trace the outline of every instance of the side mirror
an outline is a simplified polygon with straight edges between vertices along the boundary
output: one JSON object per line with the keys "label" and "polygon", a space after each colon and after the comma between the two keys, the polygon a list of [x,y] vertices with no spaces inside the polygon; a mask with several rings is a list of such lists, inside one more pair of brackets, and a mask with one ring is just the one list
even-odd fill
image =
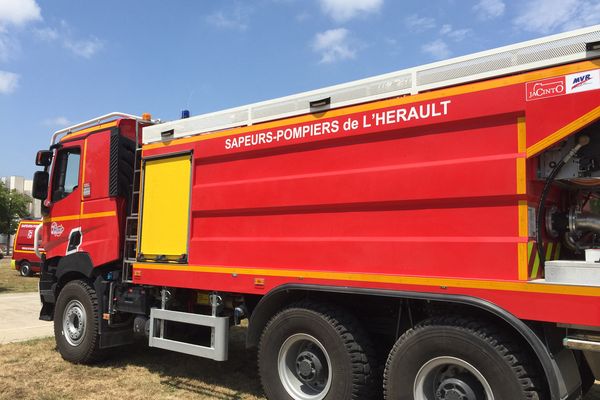
{"label": "side mirror", "polygon": [[37,152],[35,164],[36,163],[37,166],[43,166],[45,167],[50,165],[52,161],[53,156],[53,152],[49,150],[41,150]]}
{"label": "side mirror", "polygon": [[48,191],[49,175],[47,171],[36,171],[33,178],[32,193],[32,197],[36,199],[43,200],[47,199]]}

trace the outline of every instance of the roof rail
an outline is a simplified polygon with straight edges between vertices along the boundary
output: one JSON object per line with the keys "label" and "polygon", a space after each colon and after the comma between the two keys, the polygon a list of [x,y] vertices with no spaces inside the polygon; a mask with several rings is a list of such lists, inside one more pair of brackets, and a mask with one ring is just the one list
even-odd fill
{"label": "roof rail", "polygon": [[133,119],[138,121],[142,121],[149,122],[142,119],[142,117],[120,112],[112,112],[71,126],[61,129],[53,133],[51,140],[51,146],[55,144],[59,135],[64,134],[68,134],[76,130],[91,126],[97,125],[106,120],[113,120],[119,118],[119,117]]}
{"label": "roof rail", "polygon": [[541,38],[425,65],[293,95],[164,123],[145,128],[143,132],[143,143],[149,143],[163,140],[161,132],[169,132],[168,140],[176,138],[250,125],[262,122],[311,113],[389,98],[416,94],[421,92],[543,68],[600,57],[600,51],[597,44],[600,40],[600,24],[590,27]]}

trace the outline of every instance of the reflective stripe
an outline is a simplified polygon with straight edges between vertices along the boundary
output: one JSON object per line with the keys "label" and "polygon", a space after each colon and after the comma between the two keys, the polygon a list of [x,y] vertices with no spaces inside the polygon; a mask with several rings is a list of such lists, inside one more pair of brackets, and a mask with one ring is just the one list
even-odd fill
{"label": "reflective stripe", "polygon": [[43,222],[55,222],[72,220],[79,219],[87,219],[94,218],[107,217],[116,216],[116,211],[106,211],[108,212],[103,212],[91,213],[71,215],[63,216],[48,218],[44,218]]}
{"label": "reflective stripe", "polygon": [[[268,276],[289,278],[294,280],[313,279],[360,282],[383,283],[402,285],[429,286],[447,288],[455,288],[493,290],[536,293],[571,295],[600,297],[600,287],[535,283],[524,281],[503,281],[410,276],[379,274],[353,273],[346,272],[278,269],[271,269],[236,267],[164,264],[152,263],[134,263],[134,271],[150,270],[159,271],[209,273],[226,274],[230,276],[241,275],[248,275],[256,277],[264,277]],[[139,279],[139,274],[133,274]]]}

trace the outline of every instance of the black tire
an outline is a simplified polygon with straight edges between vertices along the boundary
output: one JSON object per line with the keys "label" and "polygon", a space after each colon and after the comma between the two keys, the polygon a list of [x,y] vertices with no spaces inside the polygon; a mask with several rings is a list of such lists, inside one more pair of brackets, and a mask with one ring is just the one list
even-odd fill
{"label": "black tire", "polygon": [[31,264],[27,261],[22,261],[19,265],[19,271],[21,276],[26,277],[30,277],[34,274],[33,273],[31,269]]}
{"label": "black tire", "polygon": [[579,369],[582,385],[581,387],[582,391],[582,395],[584,396],[591,390],[595,383],[595,377],[582,353],[581,355],[582,359],[580,359]]}
{"label": "black tire", "polygon": [[[471,319],[456,317],[436,317],[423,322],[408,331],[399,338],[389,355],[384,374],[384,396],[386,400],[414,400],[414,390],[419,395],[424,392],[432,398],[444,398],[486,399],[484,387],[486,383],[495,400],[535,400],[543,398],[540,384],[538,382],[538,370],[527,352],[521,350],[519,345],[514,339],[492,325]],[[436,390],[446,394],[440,397],[434,397]],[[418,389],[420,381],[424,384],[422,391]],[[485,383],[475,376],[479,372]],[[477,372],[468,371],[469,365]],[[466,362],[465,367],[461,366],[461,362]]]}
{"label": "black tire", "polygon": [[[275,315],[267,324],[262,334],[259,346],[258,357],[259,371],[263,387],[268,399],[274,400],[295,399],[300,398],[288,389],[291,384],[282,382],[279,369],[279,358],[293,360],[289,365],[300,365],[299,360],[306,360],[308,352],[316,356],[311,359],[320,359],[322,367],[313,369],[314,375],[323,377],[320,385],[313,382],[308,384],[322,391],[315,391],[318,399],[330,400],[369,399],[382,393],[377,387],[374,371],[375,359],[372,343],[360,324],[354,317],[334,306],[321,305],[309,302],[299,302]],[[298,369],[290,368],[288,375],[298,377]],[[291,340],[298,340],[297,344],[289,345],[289,351],[285,350]],[[329,389],[323,381],[330,381]],[[309,389],[309,385],[303,385],[305,390]],[[310,363],[313,367],[320,362]],[[303,342],[301,338],[310,338]],[[282,356],[288,353],[290,358]],[[314,338],[317,342],[310,343]],[[292,346],[298,346],[293,351]]]}
{"label": "black tire", "polygon": [[[57,347],[63,359],[75,363],[89,364],[101,360],[105,354],[99,347],[99,319],[98,300],[95,290],[87,283],[81,280],[75,280],[66,284],[59,294],[56,304],[54,320],[54,331]],[[71,321],[70,326],[81,327],[80,323],[84,324],[82,328],[73,330],[81,333],[70,335],[64,329],[67,320]]]}

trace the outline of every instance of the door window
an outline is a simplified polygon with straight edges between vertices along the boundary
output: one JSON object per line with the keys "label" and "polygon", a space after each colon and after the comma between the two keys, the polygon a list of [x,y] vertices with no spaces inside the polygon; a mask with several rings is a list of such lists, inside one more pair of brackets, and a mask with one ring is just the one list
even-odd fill
{"label": "door window", "polygon": [[52,201],[58,201],[67,196],[77,188],[79,183],[80,157],[80,148],[69,148],[67,149],[63,149],[58,152],[53,182]]}

